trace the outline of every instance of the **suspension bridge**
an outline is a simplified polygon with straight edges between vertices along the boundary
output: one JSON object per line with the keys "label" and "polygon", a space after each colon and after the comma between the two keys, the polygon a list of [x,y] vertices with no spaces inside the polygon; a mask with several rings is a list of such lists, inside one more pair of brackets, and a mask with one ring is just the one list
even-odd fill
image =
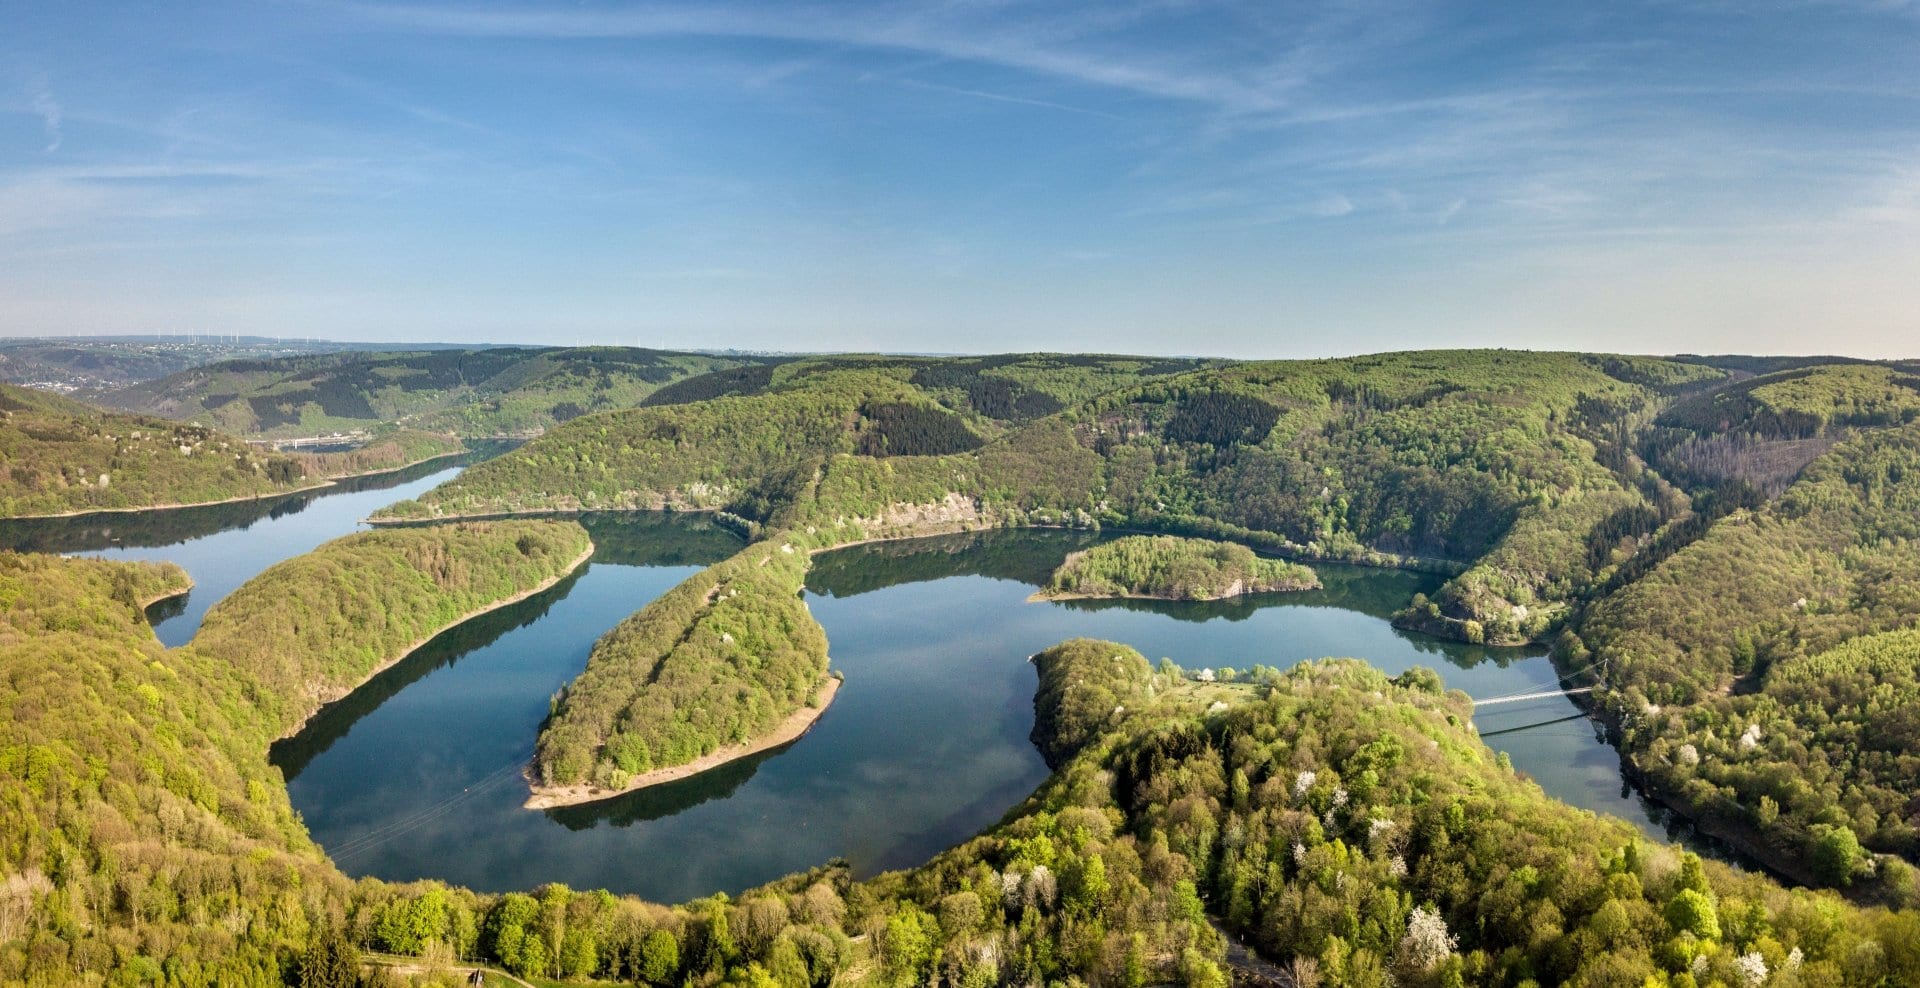
{"label": "suspension bridge", "polygon": [[1472,700],[1476,708],[1500,704],[1515,703],[1561,696],[1568,696],[1591,693],[1595,687],[1587,686],[1558,690],[1539,691]]}

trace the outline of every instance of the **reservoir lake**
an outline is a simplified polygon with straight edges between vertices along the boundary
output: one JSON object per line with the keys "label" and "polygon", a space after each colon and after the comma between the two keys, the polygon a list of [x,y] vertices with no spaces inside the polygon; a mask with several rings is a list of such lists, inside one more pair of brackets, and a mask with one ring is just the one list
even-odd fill
{"label": "reservoir lake", "polygon": [[[839,858],[861,875],[917,864],[991,825],[1034,790],[1048,772],[1029,739],[1036,674],[1026,657],[1071,636],[1112,639],[1186,667],[1281,667],[1323,656],[1357,656],[1392,674],[1420,664],[1438,670],[1448,685],[1481,699],[1558,688],[1544,650],[1477,647],[1392,629],[1388,616],[1441,578],[1402,571],[1319,564],[1324,589],[1207,603],[1081,600],[1039,603],[1026,599],[1065,555],[1102,538],[1082,531],[1002,531],[855,546],[816,556],[806,602],[829,636],[832,664],[846,683],[814,728],[798,741],[689,779],[582,806],[531,812],[522,772],[552,696],[583,669],[592,643],[617,623],[692,573],[737,551],[740,540],[700,514],[584,515],[597,549],[589,564],[544,593],[451,629],[321,714],[271,752],[312,835],[347,873],[401,881],[432,877],[488,891],[527,889],[552,880],[672,902],[743,889]],[[192,594],[152,608],[156,633],[168,646],[188,642],[208,607],[269,565],[360,528],[368,513],[449,480],[461,466],[445,462],[278,500],[162,512],[0,523],[0,547],[179,562],[197,581]],[[1485,708],[1474,719],[1484,738],[1555,798],[1628,819],[1656,838],[1693,841],[1688,828],[1624,784],[1616,752],[1570,700],[1557,696]]]}

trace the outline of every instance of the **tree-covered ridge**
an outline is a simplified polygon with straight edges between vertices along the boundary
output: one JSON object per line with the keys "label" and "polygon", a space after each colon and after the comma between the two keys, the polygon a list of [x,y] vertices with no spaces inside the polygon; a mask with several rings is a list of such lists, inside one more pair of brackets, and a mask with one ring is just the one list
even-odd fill
{"label": "tree-covered ridge", "polygon": [[1613,984],[1617,985],[1890,984],[1920,976],[1914,914],[1854,909],[1830,895],[1799,892],[1646,842],[1627,825],[1555,803],[1515,775],[1470,731],[1465,697],[1439,693],[1437,677],[1419,670],[1395,681],[1354,660],[1302,664],[1246,698],[1193,702],[1177,670],[1153,671],[1137,652],[1115,643],[1077,640],[1040,653],[1035,739],[1062,768],[1004,824],[918,870],[875,880],[924,904],[971,891],[993,916],[991,888],[999,885],[1005,918],[957,945],[940,925],[945,983],[966,983],[967,966],[992,957],[998,980],[1051,980],[1074,973],[1092,984],[1210,982],[1220,946],[1203,924],[1207,916],[1260,949],[1300,985]]}
{"label": "tree-covered ridge", "polygon": [[396,470],[429,460],[466,452],[468,447],[456,436],[413,429],[398,429],[380,435],[359,448],[343,452],[290,454],[300,463],[306,477],[342,478]]}
{"label": "tree-covered ridge", "polygon": [[1639,441],[1644,456],[1672,479],[1682,484],[1707,485],[1739,481],[1771,497],[1788,487],[1805,466],[1855,430],[1898,426],[1920,417],[1920,378],[1909,368],[1863,363],[1837,363],[1789,368],[1682,398],[1662,413],[1651,430]]}
{"label": "tree-covered ridge", "polygon": [[304,945],[315,921],[325,919],[346,882],[309,841],[265,752],[275,733],[257,714],[244,679],[226,664],[205,659],[190,649],[166,650],[155,640],[138,606],[142,599],[186,586],[177,568],[0,553],[0,773],[0,982],[11,984],[280,984],[285,959]]}
{"label": "tree-covered ridge", "polygon": [[1638,550],[1644,536],[1686,515],[1688,499],[1638,463],[1630,440],[1673,392],[1718,374],[1709,369],[1642,358],[1466,351],[1240,365],[1173,376],[1106,395],[1012,431],[970,455],[873,464],[840,456],[826,461],[810,498],[797,498],[783,524],[826,529],[847,540],[957,525],[1103,523],[1230,539],[1299,557],[1425,565],[1466,572],[1441,591],[1418,623],[1436,632],[1508,643],[1540,636],[1564,617],[1577,591],[1602,580]]}
{"label": "tree-covered ridge", "polygon": [[0,745],[0,982],[44,984],[285,985],[353,971],[356,950],[407,954],[429,969],[456,955],[497,963],[527,978],[666,986],[974,985],[1060,983],[1225,987],[1223,943],[1209,916],[1297,972],[1329,985],[1397,983],[1751,985],[1762,967],[1769,984],[1910,984],[1920,970],[1920,925],[1914,914],[1860,909],[1829,895],[1795,891],[1639,841],[1629,828],[1553,802],[1505,768],[1466,726],[1464,699],[1440,693],[1431,673],[1389,679],[1357,662],[1307,664],[1256,687],[1196,684],[1118,644],[1078,641],[1042,653],[1036,711],[1060,771],[998,826],[921,867],[854,883],[842,868],[795,875],[734,898],[718,895],[672,908],[558,885],[492,896],[431,883],[349,882],[309,844],[264,753],[276,727],[252,701],[231,664],[156,644],[129,602],[178,585],[163,568],[0,554],[0,667],[9,679]]}
{"label": "tree-covered ridge", "polygon": [[1180,600],[1213,600],[1256,593],[1317,588],[1320,584],[1312,570],[1300,564],[1259,557],[1247,547],[1233,543],[1172,536],[1129,536],[1068,555],[1051,576],[1041,596],[1133,596]]}
{"label": "tree-covered ridge", "polygon": [[297,460],[288,456],[258,452],[239,439],[203,427],[97,409],[80,402],[10,385],[0,385],[0,516],[52,514],[201,503],[282,493],[313,483]]}
{"label": "tree-covered ridge", "polygon": [[[1651,532],[1686,515],[1688,499],[1640,466],[1631,439],[1674,394],[1719,377],[1711,368],[1639,358],[1483,350],[1232,365],[1154,376],[1029,422],[931,419],[954,435],[996,436],[977,450],[941,456],[901,456],[898,445],[863,439],[874,420],[859,413],[893,401],[912,405],[924,420],[953,362],[935,358],[840,358],[779,364],[751,393],[580,420],[409,505],[395,506],[394,516],[675,504],[719,508],[779,527],[826,529],[839,541],[995,524],[1111,523],[1226,538],[1309,558],[1425,562],[1467,571],[1440,593],[1418,623],[1444,633],[1508,643],[1538,637],[1564,617],[1576,590],[1606,578]],[[915,426],[919,452],[955,446],[932,429]],[[887,451],[885,464],[856,454]]]}
{"label": "tree-covered ridge", "polygon": [[978,443],[959,415],[940,409],[893,374],[864,370],[834,370],[756,395],[716,398],[692,404],[636,408],[578,419],[504,456],[479,465],[414,502],[402,502],[385,510],[386,517],[403,518],[537,511],[640,509],[722,509],[761,521],[774,506],[790,503],[823,459],[831,455],[896,456],[927,449],[967,448]]}
{"label": "tree-covered ridge", "polygon": [[686,403],[715,397],[757,394],[777,385],[789,385],[815,375],[851,370],[875,371],[895,376],[944,408],[1001,424],[1023,422],[1048,415],[1092,397],[1161,376],[1231,363],[1223,360],[1035,353],[933,358],[846,354],[794,359],[718,371],[672,384],[646,399],[646,404]]}
{"label": "tree-covered ridge", "polygon": [[633,776],[694,761],[723,746],[748,742],[770,731],[798,709],[816,701],[827,676],[827,637],[799,598],[807,567],[807,553],[780,536],[749,547],[683,582],[608,632],[593,648],[586,669],[554,700],[553,712],[538,738],[533,773],[538,789],[550,792],[583,785],[610,795],[626,787]]}
{"label": "tree-covered ridge", "polygon": [[[1735,510],[1638,579],[1594,603],[1562,648],[1566,664],[1608,686],[1602,708],[1618,725],[1622,754],[1665,795],[1709,826],[1742,840],[1762,856],[1810,880],[1842,883],[1870,879],[1887,895],[1914,897],[1912,869],[1887,858],[1872,866],[1855,845],[1916,859],[1920,787],[1843,723],[1855,703],[1837,678],[1812,671],[1865,661],[1846,643],[1920,623],[1920,598],[1912,574],[1920,570],[1920,424],[1861,433],[1831,448],[1776,500],[1756,508]],[[1856,668],[1891,677],[1871,705],[1894,726],[1909,716],[1898,678],[1886,664],[1896,652]]]}
{"label": "tree-covered ridge", "polygon": [[620,347],[540,348],[511,347],[410,352],[352,352],[259,360],[238,360],[200,367],[105,394],[102,399],[115,407],[188,420],[247,435],[285,437],[371,429],[392,423],[472,437],[536,432],[587,413],[636,405],[662,386],[692,376],[751,362],[736,358]]}
{"label": "tree-covered ridge", "polygon": [[257,708],[279,734],[292,731],[324,703],[336,699],[440,632],[477,612],[530,594],[559,579],[583,562],[592,548],[585,529],[572,522],[512,521],[380,530],[345,536],[267,569],[209,610],[191,646],[198,654],[226,664],[241,676]]}
{"label": "tree-covered ridge", "polygon": [[1685,399],[1661,415],[1659,424],[1707,434],[1737,432],[1753,433],[1768,438],[1806,439],[1836,428],[1897,426],[1920,418],[1920,378],[1887,365],[1846,363],[1821,365],[1775,372]]}

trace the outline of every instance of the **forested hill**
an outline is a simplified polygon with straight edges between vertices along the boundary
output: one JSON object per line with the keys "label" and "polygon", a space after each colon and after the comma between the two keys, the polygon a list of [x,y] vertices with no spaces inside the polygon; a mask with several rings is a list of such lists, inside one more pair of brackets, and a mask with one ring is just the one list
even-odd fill
{"label": "forested hill", "polygon": [[719,398],[584,417],[393,512],[394,517],[671,504],[724,510],[775,527],[812,527],[844,540],[981,525],[1037,523],[1115,524],[1231,538],[1302,557],[1419,564],[1463,572],[1432,604],[1407,620],[1443,633],[1503,642],[1539,636],[1564,617],[1577,588],[1594,583],[1632,553],[1636,540],[1687,511],[1687,498],[1641,467],[1630,441],[1672,398],[1724,378],[1713,368],[1641,358],[1461,350],[1195,368],[1083,366],[994,365],[993,375],[1019,372],[1058,391],[1059,410],[1022,418],[1016,398],[1004,419],[981,413],[969,396],[989,371],[943,358],[781,365],[763,387],[728,378]]}
{"label": "forested hill", "polygon": [[70,514],[196,505],[267,497],[324,485],[335,479],[393,470],[466,450],[456,437],[410,429],[385,430],[361,447],[350,451],[277,453],[260,450],[235,437],[202,426],[107,410],[36,390],[0,385],[0,517]]}
{"label": "forested hill", "polygon": [[104,394],[100,400],[114,407],[201,423],[248,436],[291,437],[366,430],[393,424],[472,437],[531,433],[590,412],[633,406],[667,384],[720,369],[757,366],[759,359],[616,347],[545,348],[508,347],[407,352],[350,352],[258,360],[235,360],[196,368]]}
{"label": "forested hill", "polygon": [[0,517],[65,513],[203,503],[278,494],[320,482],[307,477],[306,465],[291,456],[258,452],[239,439],[207,428],[145,416],[104,411],[73,400],[10,385],[0,385]]}
{"label": "forested hill", "polygon": [[[1795,890],[1645,841],[1629,826],[1551,801],[1489,751],[1468,726],[1466,701],[1421,669],[1391,680],[1358,661],[1308,663],[1256,685],[1197,684],[1117,643],[1074,641],[1038,655],[1037,736],[1058,772],[992,829],[919,867],[858,882],[832,867],[672,907],[552,884],[508,894],[344,878],[309,840],[264,752],[275,727],[247,697],[248,672],[188,648],[163,650],[141,621],[138,601],[180,586],[177,570],[0,553],[0,672],[9,688],[0,697],[0,983],[217,986],[354,984],[362,949],[421,959],[475,957],[542,983],[845,986],[1042,984],[1227,986],[1226,945],[1213,923],[1258,948],[1301,985],[1900,985],[1920,980],[1920,922],[1913,913],[1856,907],[1831,894]],[[317,585],[340,582],[342,573],[307,572]]]}
{"label": "forested hill", "polygon": [[1911,867],[1870,860],[1861,847],[1920,860],[1920,642],[1902,631],[1920,626],[1920,423],[1858,432],[1819,456],[1776,500],[1736,507],[1637,579],[1595,603],[1561,642],[1566,665],[1608,687],[1602,707],[1618,725],[1622,752],[1669,800],[1772,860],[1794,862],[1804,877],[1830,884],[1875,883],[1894,896],[1913,896],[1919,884]]}

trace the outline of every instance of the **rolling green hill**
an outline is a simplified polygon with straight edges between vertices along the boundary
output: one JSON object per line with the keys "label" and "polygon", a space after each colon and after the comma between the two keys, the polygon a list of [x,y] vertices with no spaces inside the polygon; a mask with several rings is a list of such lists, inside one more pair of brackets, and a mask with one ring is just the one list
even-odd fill
{"label": "rolling green hill", "polygon": [[589,412],[635,405],[665,384],[715,370],[759,363],[751,359],[615,347],[515,348],[404,352],[353,352],[261,360],[236,360],[193,369],[101,395],[101,401],[114,407],[201,423],[248,436],[293,437],[365,430],[393,424],[472,437],[532,433]]}
{"label": "rolling green hill", "polygon": [[233,436],[200,426],[100,409],[72,399],[9,385],[0,385],[0,517],[72,514],[198,505],[267,497],[327,484],[331,480],[389,471],[466,450],[453,436],[408,429],[385,430],[356,450],[320,453],[274,453],[260,450]]}
{"label": "rolling green hill", "polygon": [[[776,528],[825,530],[828,542],[1003,524],[1110,524],[1231,538],[1300,557],[1426,565],[1465,572],[1407,622],[1437,632],[1504,643],[1539,637],[1564,617],[1575,592],[1633,553],[1634,541],[1686,511],[1686,498],[1641,468],[1629,440],[1674,395],[1720,378],[1713,369],[1641,358],[1464,351],[1383,355],[1345,360],[1243,364],[1150,374],[1133,368],[1129,382],[1032,419],[995,419],[958,400],[964,381],[1016,370],[1040,385],[1047,373],[1019,361],[986,368],[939,358],[775,367],[771,381],[746,393],[582,418],[391,513],[394,518],[669,505],[723,510]],[[1127,378],[1068,365],[1052,371],[1085,393]]]}
{"label": "rolling green hill", "polygon": [[[1299,982],[1338,985],[1715,984],[1907,984],[1920,976],[1920,916],[1859,907],[1649,844],[1625,824],[1562,806],[1513,774],[1467,727],[1465,701],[1424,672],[1392,680],[1356,661],[1308,662],[1255,687],[1192,683],[1113,642],[1072,641],[1037,655],[1036,736],[1057,772],[998,825],[921,866],[860,881],[833,867],[671,907],[553,884],[514,894],[344,878],[307,838],[264,751],[276,727],[248,699],[249,689],[281,689],[197,648],[161,649],[142,623],[138,601],[179,587],[178,573],[161,567],[0,554],[0,706],[0,982],[33,984],[227,986],[318,984],[339,972],[356,981],[361,950],[423,958],[474,957],[541,981],[666,985],[1149,984],[1226,988],[1228,936],[1251,943]],[[300,570],[310,597],[340,583],[340,574]]]}
{"label": "rolling green hill", "polygon": [[[1842,884],[1874,877],[1857,844],[1920,861],[1920,788],[1900,758],[1901,726],[1920,713],[1910,682],[1920,657],[1905,638],[1886,636],[1920,622],[1920,423],[1861,432],[1820,455],[1776,500],[1730,512],[1639,578],[1594,603],[1561,645],[1566,664],[1610,688],[1601,706],[1619,726],[1619,743],[1630,764],[1689,814],[1750,845],[1770,860],[1799,863],[1799,875]],[[1824,838],[1857,848],[1819,877],[1811,864]],[[1855,724],[1870,709],[1877,731],[1863,735]],[[1845,682],[1832,671],[1852,668],[1863,678]]]}
{"label": "rolling green hill", "polygon": [[0,385],[0,516],[41,515],[202,503],[279,494],[321,482],[307,477],[306,465],[293,457],[259,452],[237,438],[210,429],[146,416],[107,412],[73,400],[10,385]]}

